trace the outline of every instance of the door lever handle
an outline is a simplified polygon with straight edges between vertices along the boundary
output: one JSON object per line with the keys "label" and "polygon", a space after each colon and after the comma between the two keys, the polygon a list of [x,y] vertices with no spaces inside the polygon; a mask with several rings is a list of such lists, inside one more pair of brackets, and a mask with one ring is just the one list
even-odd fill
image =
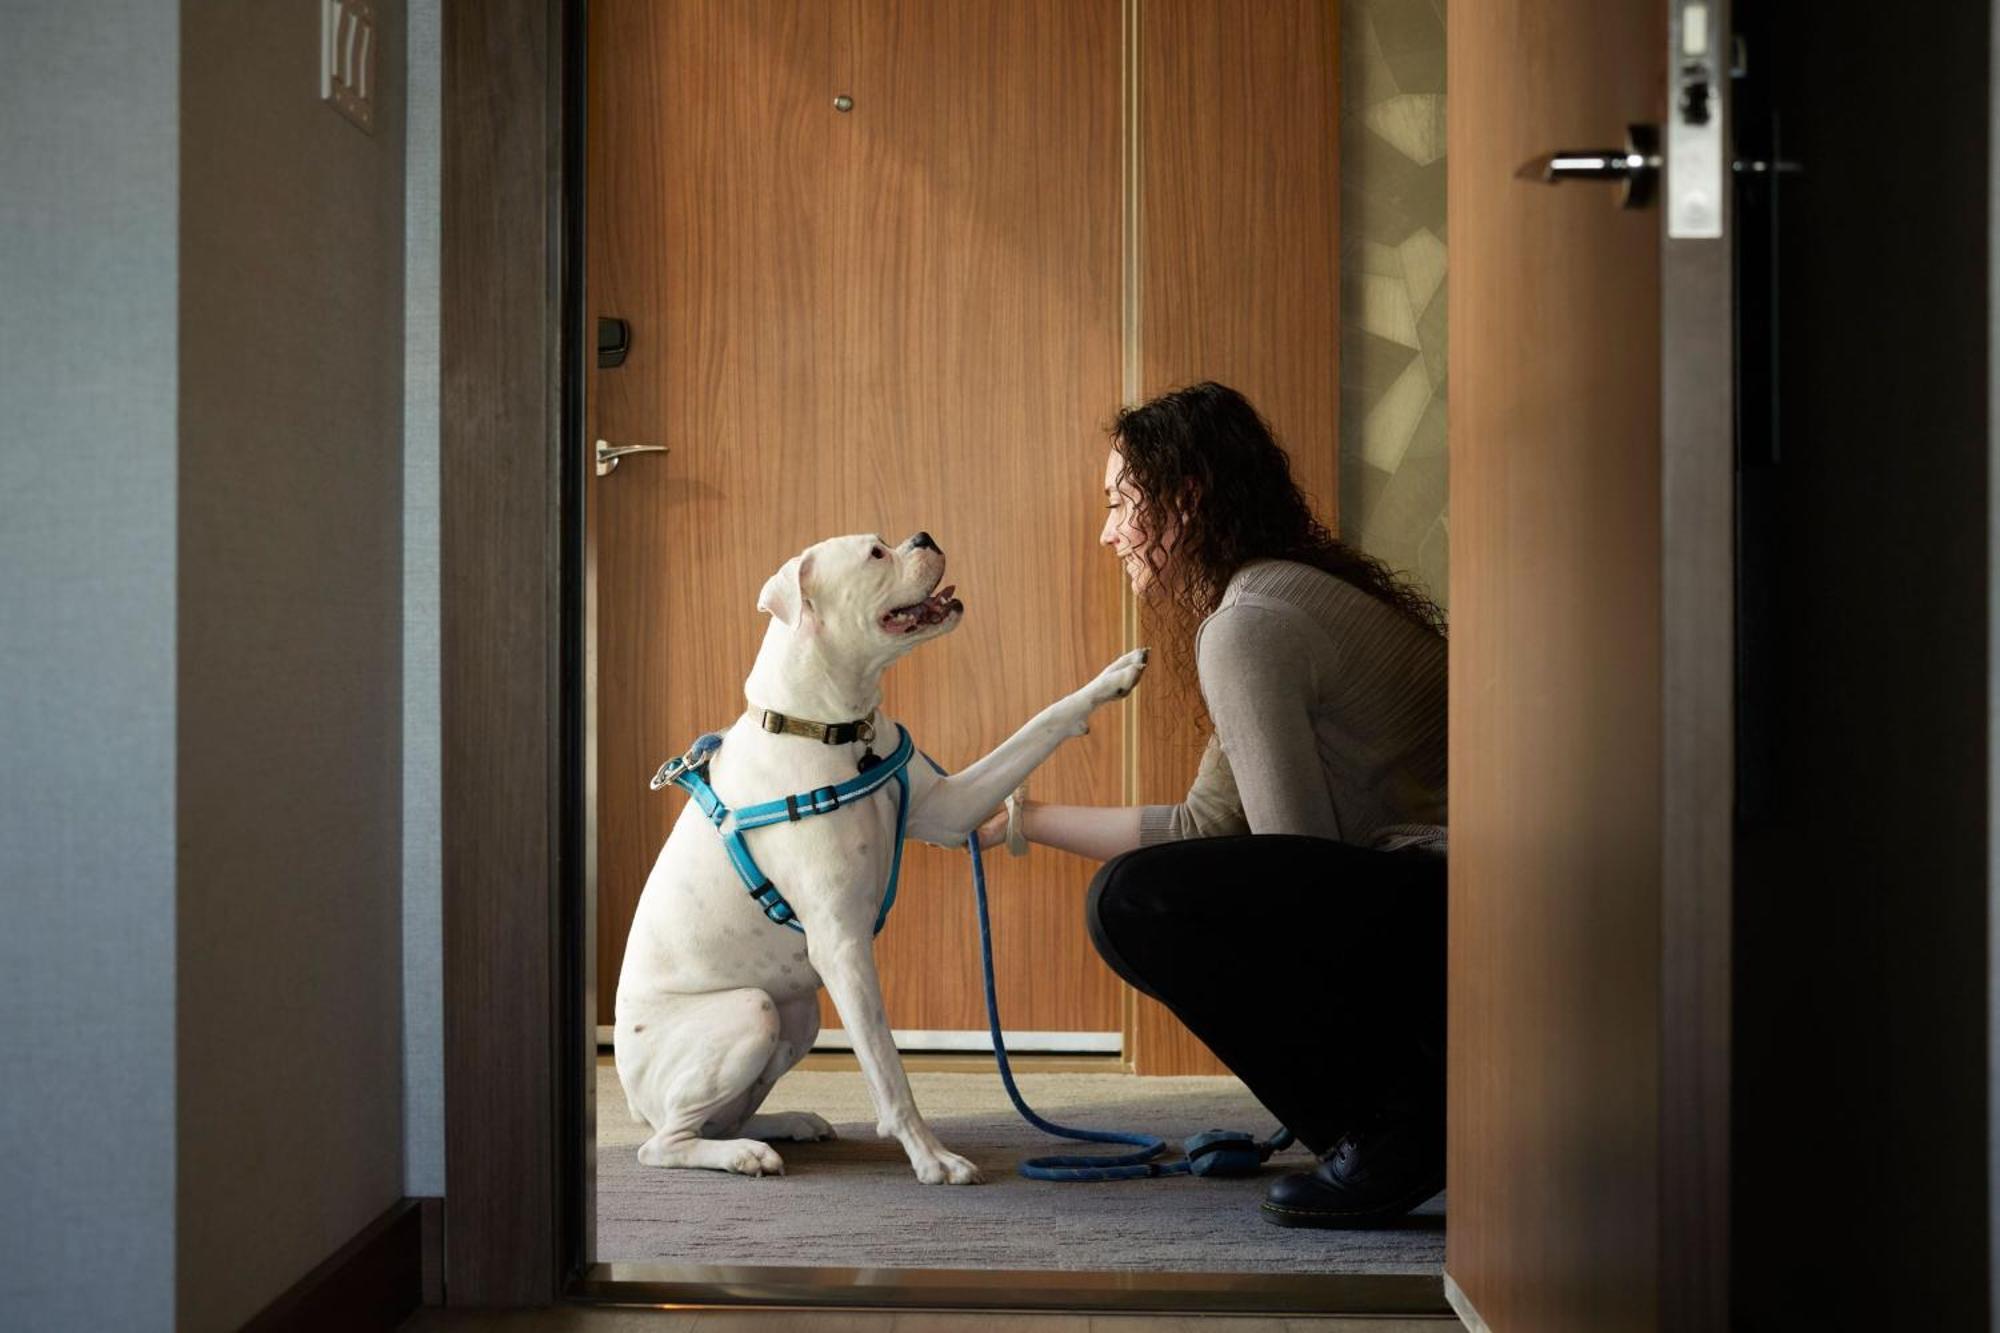
{"label": "door lever handle", "polygon": [[609,476],[617,467],[620,459],[629,455],[650,452],[668,452],[669,446],[644,445],[615,447],[602,438],[595,441],[595,469],[597,477]]}
{"label": "door lever handle", "polygon": [[1650,125],[1631,125],[1624,149],[1595,149],[1563,150],[1529,161],[1515,173],[1517,178],[1551,184],[1580,180],[1621,184],[1621,207],[1642,209],[1652,201],[1662,160],[1657,131]]}

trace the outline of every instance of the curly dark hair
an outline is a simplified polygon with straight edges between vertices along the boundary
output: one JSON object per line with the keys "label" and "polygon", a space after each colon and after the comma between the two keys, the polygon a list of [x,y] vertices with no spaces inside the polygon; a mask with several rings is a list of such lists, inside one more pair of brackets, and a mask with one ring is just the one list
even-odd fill
{"label": "curly dark hair", "polygon": [[[1196,625],[1215,609],[1230,578],[1245,564],[1256,559],[1284,559],[1321,569],[1379,600],[1440,637],[1446,635],[1446,613],[1421,588],[1377,559],[1340,541],[1317,520],[1291,472],[1290,459],[1264,419],[1238,390],[1207,380],[1169,392],[1119,412],[1108,431],[1122,460],[1124,478],[1138,494],[1134,520],[1147,541],[1143,552],[1168,611],[1166,627],[1177,657],[1185,662]],[[1169,552],[1161,549],[1159,515],[1177,510],[1183,518]]]}

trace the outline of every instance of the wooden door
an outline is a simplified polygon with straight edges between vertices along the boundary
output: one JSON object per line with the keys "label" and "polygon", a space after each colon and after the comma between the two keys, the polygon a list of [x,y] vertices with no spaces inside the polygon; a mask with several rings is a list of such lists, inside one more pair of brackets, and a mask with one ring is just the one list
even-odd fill
{"label": "wooden door", "polygon": [[[1662,208],[1619,209],[1614,185],[1544,185],[1516,178],[1520,165],[1561,149],[1618,144],[1630,124],[1663,125],[1667,108],[1667,6],[1657,0],[1498,0],[1452,6],[1448,16],[1452,538],[1451,819],[1447,1284],[1468,1323],[1497,1332],[1725,1327],[1726,1232],[1730,743],[1730,380],[1727,240],[1665,240]],[[1727,11],[1709,6],[1718,45]]]}
{"label": "wooden door", "polygon": [[[1104,425],[1122,398],[1120,7],[1117,0],[1012,0],[952,5],[863,0],[599,0],[591,6],[588,312],[630,321],[630,359],[591,376],[591,434],[619,444],[667,444],[670,454],[634,456],[591,487],[598,755],[598,1009],[609,1016],[625,938],[643,881],[685,796],[647,791],[651,772],[699,733],[732,722],[766,621],[753,607],[760,584],[789,555],[830,534],[932,532],[969,611],[960,630],[903,660],[885,679],[886,709],[947,769],[965,765],[1124,650],[1120,572],[1095,549]],[[1117,1033],[1121,988],[1088,945],[1080,910],[1092,863],[1044,849],[1025,861],[989,860],[1002,1011],[1009,1029]],[[898,1029],[975,1030],[985,1027],[966,855],[910,844],[896,911],[877,945],[888,1012]],[[1034,777],[1035,795],[1053,801],[1115,805],[1123,800],[1126,711],[1105,710]]]}

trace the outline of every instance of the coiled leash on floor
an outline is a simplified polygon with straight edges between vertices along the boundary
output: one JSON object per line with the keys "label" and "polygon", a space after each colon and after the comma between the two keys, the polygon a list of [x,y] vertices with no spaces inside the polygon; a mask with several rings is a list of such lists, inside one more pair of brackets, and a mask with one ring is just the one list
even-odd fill
{"label": "coiled leash on floor", "polygon": [[[1147,1134],[1072,1128],[1049,1121],[1027,1105],[1013,1077],[998,1014],[985,874],[976,829],[967,842],[972,864],[986,1004],[995,1059],[1006,1092],[1022,1119],[1046,1133],[1079,1141],[1131,1145],[1137,1150],[1126,1154],[1054,1155],[1025,1159],[1017,1169],[1026,1178],[1059,1182],[1102,1181],[1176,1175],[1242,1176],[1255,1172],[1270,1156],[1293,1142],[1291,1131],[1281,1127],[1269,1141],[1259,1142],[1248,1132],[1211,1129],[1184,1139],[1180,1159],[1160,1161],[1168,1146],[1162,1137]],[[922,756],[942,777],[945,771],[926,755]]]}
{"label": "coiled leash on floor", "polygon": [[[1168,1145],[1155,1135],[1065,1127],[1045,1119],[1026,1104],[1013,1077],[998,1014],[985,876],[976,829],[966,844],[971,856],[989,1026],[999,1075],[1015,1109],[1028,1123],[1048,1134],[1085,1142],[1131,1145],[1136,1152],[1107,1155],[1057,1155],[1026,1159],[1018,1168],[1025,1178],[1063,1182],[1117,1180],[1186,1174],[1224,1176],[1248,1175],[1294,1139],[1284,1127],[1264,1143],[1243,1131],[1209,1130],[1184,1140],[1181,1158],[1161,1162]],[[705,733],[682,755],[664,763],[649,784],[654,791],[671,784],[686,791],[715,826],[747,891],[770,921],[799,932],[805,929],[777,887],[762,873],[742,836],[744,831],[833,811],[872,794],[893,779],[898,788],[897,826],[892,866],[874,927],[879,934],[895,900],[908,813],[909,785],[905,771],[914,749],[907,731],[898,725],[898,744],[886,761],[867,748],[854,780],[732,811],[707,783],[702,773],[723,742],[719,733]],[[916,750],[942,779],[947,772],[926,754]],[[872,728],[861,738],[872,740]]]}

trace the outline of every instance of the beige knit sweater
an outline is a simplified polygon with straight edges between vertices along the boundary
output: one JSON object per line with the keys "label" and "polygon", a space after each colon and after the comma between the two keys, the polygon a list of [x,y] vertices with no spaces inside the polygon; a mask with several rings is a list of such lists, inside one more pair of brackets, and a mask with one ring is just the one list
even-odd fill
{"label": "beige knit sweater", "polygon": [[1196,630],[1196,661],[1202,694],[1215,728],[1182,804],[1141,807],[1141,846],[1185,838],[1254,832],[1310,834],[1383,850],[1414,846],[1443,854],[1446,844],[1446,643],[1405,616],[1344,581],[1304,564],[1270,560],[1248,563],[1232,577],[1218,605]]}

